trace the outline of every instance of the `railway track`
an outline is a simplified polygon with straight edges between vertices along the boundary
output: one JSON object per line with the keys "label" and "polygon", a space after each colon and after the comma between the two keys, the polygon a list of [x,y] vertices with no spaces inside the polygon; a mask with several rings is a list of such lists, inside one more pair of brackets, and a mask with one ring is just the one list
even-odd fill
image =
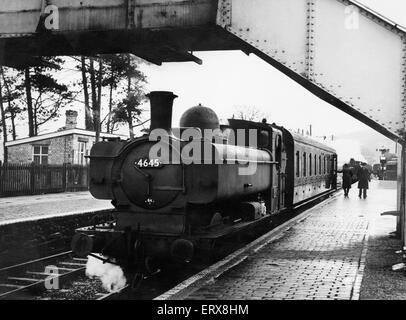
{"label": "railway track", "polygon": [[[87,278],[85,274],[87,259],[74,257],[71,251],[68,251],[34,260],[0,269],[0,299],[14,300],[18,299],[27,300],[34,300],[49,299],[47,292],[57,292],[63,296],[72,297],[71,291],[78,287],[91,286],[97,287],[93,292],[93,299],[98,300],[111,299],[117,293],[109,293],[103,289],[100,284],[95,286],[95,281]],[[83,281],[78,281],[81,277]]]}
{"label": "railway track", "polygon": [[50,286],[56,283],[60,283],[69,279],[85,270],[86,263],[86,259],[75,258],[71,256],[71,252],[67,251],[59,254],[53,255],[0,269],[0,299],[6,299],[21,298],[25,296],[29,293],[38,293]]}
{"label": "railway track", "polygon": [[[131,292],[128,285],[118,291],[110,292],[104,289],[99,279],[89,279],[85,274],[87,259],[73,257],[71,250],[61,253],[0,269],[0,299],[26,299],[33,300],[66,299],[104,300],[125,299],[153,299],[181,283],[190,279],[204,270],[212,268],[207,262],[184,268],[175,267],[161,272],[151,277],[146,278],[137,292]],[[284,226],[288,226],[296,221],[306,214],[306,210],[330,196],[335,192],[330,192],[301,204],[290,214],[281,215],[280,219],[275,218],[271,232],[282,232]],[[233,249],[236,252],[247,243]],[[57,283],[57,288],[52,287]]]}

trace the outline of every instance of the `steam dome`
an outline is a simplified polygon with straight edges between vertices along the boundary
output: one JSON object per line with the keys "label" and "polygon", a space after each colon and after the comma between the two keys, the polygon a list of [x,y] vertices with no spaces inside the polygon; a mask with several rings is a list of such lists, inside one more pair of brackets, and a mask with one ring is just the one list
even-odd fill
{"label": "steam dome", "polygon": [[199,105],[191,108],[185,111],[182,116],[180,120],[180,127],[197,127],[203,130],[206,129],[219,129],[219,120],[215,112],[211,109],[203,106],[200,103]]}

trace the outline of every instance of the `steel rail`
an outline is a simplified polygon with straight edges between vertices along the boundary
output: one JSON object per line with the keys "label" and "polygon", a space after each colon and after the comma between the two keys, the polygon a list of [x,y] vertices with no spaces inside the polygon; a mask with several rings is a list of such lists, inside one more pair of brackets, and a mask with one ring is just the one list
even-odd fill
{"label": "steel rail", "polygon": [[[5,299],[10,299],[30,289],[45,287],[46,281],[50,281],[58,279],[58,281],[65,281],[78,274],[83,272],[86,268],[84,263],[77,263],[69,268],[63,268],[68,271],[64,273],[59,273],[54,275],[43,272],[36,271],[32,271],[28,268],[32,268],[39,264],[61,258],[65,256],[70,256],[73,251],[67,251],[65,252],[26,262],[0,269],[0,278],[1,280],[0,287],[7,288],[15,288],[10,290],[0,293],[0,300]],[[25,278],[24,276],[20,276],[21,274],[36,275],[43,276],[43,278]],[[26,282],[29,284],[20,284],[6,283],[11,281],[17,281]],[[59,264],[65,264],[62,260]]]}

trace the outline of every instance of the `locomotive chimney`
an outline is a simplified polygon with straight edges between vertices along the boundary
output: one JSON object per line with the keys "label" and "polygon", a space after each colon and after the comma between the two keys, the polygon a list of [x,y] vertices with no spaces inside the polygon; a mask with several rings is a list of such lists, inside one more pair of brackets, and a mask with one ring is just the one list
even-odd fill
{"label": "locomotive chimney", "polygon": [[151,121],[150,130],[153,130],[159,128],[169,131],[171,128],[172,120],[172,116],[173,100],[178,97],[172,93],[167,91],[153,91],[146,96],[150,99],[151,111]]}

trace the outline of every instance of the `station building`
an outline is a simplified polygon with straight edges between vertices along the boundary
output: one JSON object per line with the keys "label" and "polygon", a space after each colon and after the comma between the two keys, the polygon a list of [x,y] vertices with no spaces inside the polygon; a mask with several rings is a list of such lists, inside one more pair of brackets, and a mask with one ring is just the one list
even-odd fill
{"label": "station building", "polygon": [[[58,165],[65,164],[86,165],[88,161],[86,157],[90,152],[90,150],[95,141],[95,132],[83,129],[77,128],[77,111],[66,110],[66,123],[64,127],[57,131],[36,136],[14,140],[6,143],[6,147],[8,152],[8,163],[32,163],[44,165]],[[126,138],[119,135],[104,133],[100,134],[101,139],[106,138]]]}

